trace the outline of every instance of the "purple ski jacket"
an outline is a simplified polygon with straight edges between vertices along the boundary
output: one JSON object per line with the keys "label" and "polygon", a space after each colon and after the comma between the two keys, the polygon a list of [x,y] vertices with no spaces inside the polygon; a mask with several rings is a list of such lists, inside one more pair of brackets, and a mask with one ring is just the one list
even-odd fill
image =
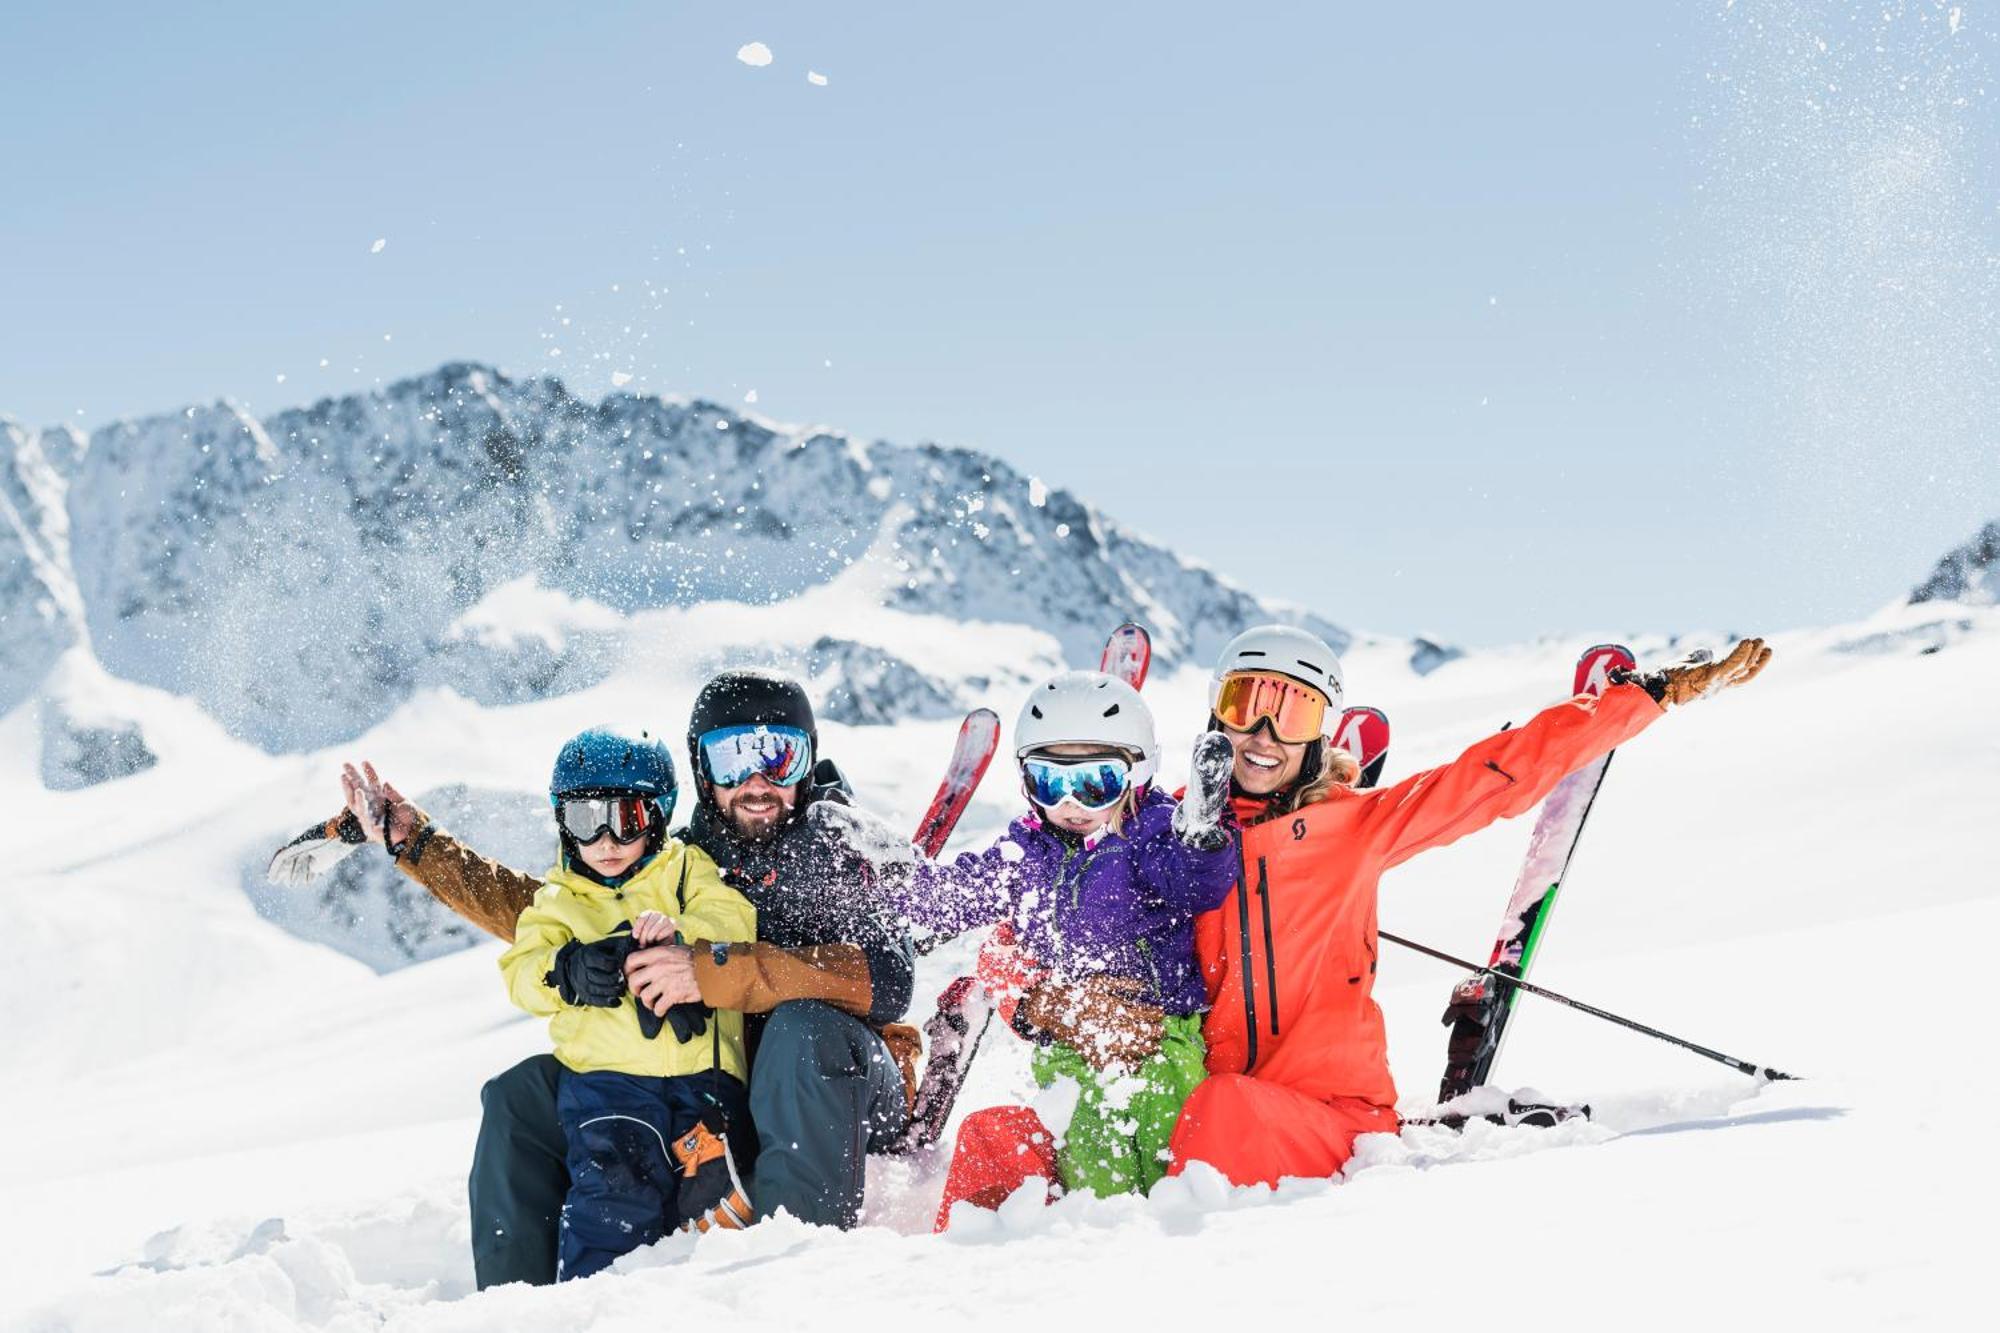
{"label": "purple ski jacket", "polygon": [[1156,789],[1147,790],[1120,835],[1105,835],[1087,845],[1044,824],[1035,814],[1016,819],[991,847],[946,861],[921,861],[883,876],[886,897],[916,927],[943,938],[1004,921],[1012,922],[1023,950],[1060,976],[1111,975],[1138,979],[1148,986],[1148,997],[1172,1015],[1188,1015],[1207,1009],[1207,993],[1193,954],[1193,917],[1219,907],[1236,880],[1240,864],[1236,834],[1219,850],[1205,852],[1186,846],[1170,827],[1176,800]]}

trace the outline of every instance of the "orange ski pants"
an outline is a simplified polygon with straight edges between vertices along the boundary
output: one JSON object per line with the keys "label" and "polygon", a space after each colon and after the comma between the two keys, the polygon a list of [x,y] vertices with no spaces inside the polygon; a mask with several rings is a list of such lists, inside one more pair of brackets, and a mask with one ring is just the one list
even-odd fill
{"label": "orange ski pants", "polygon": [[1275,1186],[1282,1177],[1336,1177],[1352,1155],[1355,1137],[1365,1133],[1397,1133],[1400,1123],[1394,1109],[1347,1096],[1320,1101],[1281,1084],[1239,1074],[1212,1074],[1190,1094],[1172,1136],[1170,1175],[1179,1175],[1191,1161],[1207,1162],[1235,1185],[1263,1184]]}

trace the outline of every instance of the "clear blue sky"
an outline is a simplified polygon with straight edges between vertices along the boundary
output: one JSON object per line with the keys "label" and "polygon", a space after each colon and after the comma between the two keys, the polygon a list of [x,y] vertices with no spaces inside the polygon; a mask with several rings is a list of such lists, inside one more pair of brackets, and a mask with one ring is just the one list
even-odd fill
{"label": "clear blue sky", "polygon": [[[2000,506],[1995,299],[2000,286],[1987,4],[1610,4],[656,3],[10,6],[0,21],[0,414],[87,426],[227,395],[262,413],[468,358],[561,375],[593,397],[620,370],[649,390],[743,400],[778,419],[988,448],[1255,587],[1353,625],[1481,643],[1586,628],[1776,628],[1856,616],[1892,598]],[[748,41],[771,47],[766,68],[735,59]]]}

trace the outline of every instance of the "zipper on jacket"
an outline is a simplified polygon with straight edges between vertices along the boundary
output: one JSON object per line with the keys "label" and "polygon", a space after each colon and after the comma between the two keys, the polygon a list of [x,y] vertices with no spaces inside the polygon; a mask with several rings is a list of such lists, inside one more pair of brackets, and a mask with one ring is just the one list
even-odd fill
{"label": "zipper on jacket", "polygon": [[1271,1033],[1275,1038],[1279,1033],[1278,989],[1269,894],[1267,860],[1261,855],[1258,861],[1258,877],[1257,890],[1261,906]]}
{"label": "zipper on jacket", "polygon": [[1069,864],[1072,858],[1081,857],[1088,860],[1082,849],[1065,847],[1062,859],[1058,864],[1056,889],[1058,896],[1066,878],[1071,890],[1071,909],[1079,908],[1084,865],[1080,862],[1072,878],[1069,869]]}
{"label": "zipper on jacket", "polygon": [[1148,941],[1143,936],[1136,940],[1137,949],[1145,962],[1152,981],[1154,997],[1163,1004],[1166,999],[1157,964]]}
{"label": "zipper on jacket", "polygon": [[1239,939],[1242,962],[1241,972],[1246,1020],[1247,1048],[1243,1073],[1248,1074],[1253,1070],[1257,1060],[1258,1034],[1255,999],[1254,964],[1248,901],[1243,876],[1239,875],[1237,886],[1239,906]]}

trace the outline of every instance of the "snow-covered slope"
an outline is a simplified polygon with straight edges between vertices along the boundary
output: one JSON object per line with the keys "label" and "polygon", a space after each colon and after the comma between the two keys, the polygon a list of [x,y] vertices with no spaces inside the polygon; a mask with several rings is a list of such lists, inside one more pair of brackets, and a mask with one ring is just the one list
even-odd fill
{"label": "snow-covered slope", "polygon": [[[1499,1078],[1597,1106],[1597,1122],[1550,1132],[1480,1129],[1460,1140],[1424,1129],[1369,1144],[1347,1180],[1232,1193],[1199,1172],[1149,1199],[1018,1207],[945,1240],[922,1234],[939,1185],[936,1161],[876,1164],[871,1227],[844,1236],[778,1223],[748,1233],[662,1243],[609,1275],[561,1290],[471,1293],[462,1193],[481,1080],[546,1040],[503,1000],[490,943],[386,974],[275,927],[242,890],[243,863],[330,805],[337,756],[365,752],[408,789],[460,784],[533,796],[557,738],[599,716],[645,723],[682,717],[703,666],[676,647],[693,640],[812,651],[797,625],[833,626],[942,680],[987,673],[1004,714],[1022,681],[1007,670],[1053,663],[1061,645],[1037,631],[878,606],[851,575],[772,606],[711,604],[633,614],[624,651],[597,683],[558,698],[483,707],[447,691],[416,692],[352,747],[279,757],[237,740],[185,699],[107,677],[74,652],[59,669],[65,701],[139,719],[159,760],[146,772],[61,794],[39,781],[32,706],[0,719],[10,964],[0,975],[6,1026],[0,1287],[32,1328],[657,1328],[663,1319],[753,1327],[1010,1326],[1025,1321],[1211,1328],[1252,1293],[1261,1318],[1347,1318],[1407,1328],[1462,1324],[1467,1303],[1495,1300],[1545,1326],[1739,1324],[1777,1300],[1788,1318],[1834,1328],[1944,1322],[1982,1298],[1976,1249],[2000,1154],[1981,1116],[2000,1096],[2000,1074],[1977,1051],[1989,942],[2000,936],[1993,800],[2000,787],[2000,610],[1971,606],[1894,608],[1866,623],[1779,639],[1779,661],[1755,687],[1667,719],[1619,757],[1537,975],[1545,983],[1809,1079],[1762,1089],[1714,1065],[1544,1005],[1520,1015]],[[1347,656],[1354,697],[1387,707],[1399,727],[1391,780],[1557,695],[1585,635],[1472,655],[1417,676],[1402,644],[1360,643]],[[1519,820],[1398,869],[1384,884],[1383,925],[1463,953],[1485,947],[1528,832]],[[913,822],[950,740],[951,720],[826,726],[828,744],[879,812]],[[1425,1102],[1441,1066],[1446,967],[1391,951],[1380,981],[1406,1104]],[[1177,754],[1201,722],[1203,681],[1191,668],[1147,686]],[[1020,1046],[991,1045],[964,1106],[1020,1097],[1028,1085]],[[1500,1218],[1513,1218],[1522,1247],[1566,1262],[1526,1300],[1522,1254],[1493,1241]],[[974,806],[963,841],[992,832],[1018,799],[992,780]],[[928,986],[963,961],[947,951],[926,962]],[[1938,622],[1959,626],[1940,644],[1909,631]],[[1633,644],[1650,661],[1678,650],[1658,638]]]}
{"label": "snow-covered slope", "polygon": [[[615,394],[596,404],[573,398],[555,378],[514,380],[488,367],[457,363],[386,388],[257,419],[227,403],[101,428],[86,442],[63,430],[36,433],[5,422],[0,485],[0,710],[17,705],[66,646],[86,640],[112,674],[191,697],[238,735],[276,753],[353,736],[425,688],[445,686],[483,703],[510,703],[576,690],[604,677],[624,642],[625,616],[716,599],[764,604],[791,598],[868,563],[888,604],[910,612],[1039,626],[1079,665],[1094,658],[1104,625],[1143,618],[1165,661],[1204,657],[1246,624],[1277,617],[1301,620],[1344,647],[1347,631],[1257,597],[1126,529],[1073,495],[971,450],[864,443],[829,430],[786,427],[710,403]],[[530,634],[490,631],[535,596],[565,608]],[[836,651],[842,670],[880,687],[899,673]],[[916,703],[963,682],[909,682]]]}

